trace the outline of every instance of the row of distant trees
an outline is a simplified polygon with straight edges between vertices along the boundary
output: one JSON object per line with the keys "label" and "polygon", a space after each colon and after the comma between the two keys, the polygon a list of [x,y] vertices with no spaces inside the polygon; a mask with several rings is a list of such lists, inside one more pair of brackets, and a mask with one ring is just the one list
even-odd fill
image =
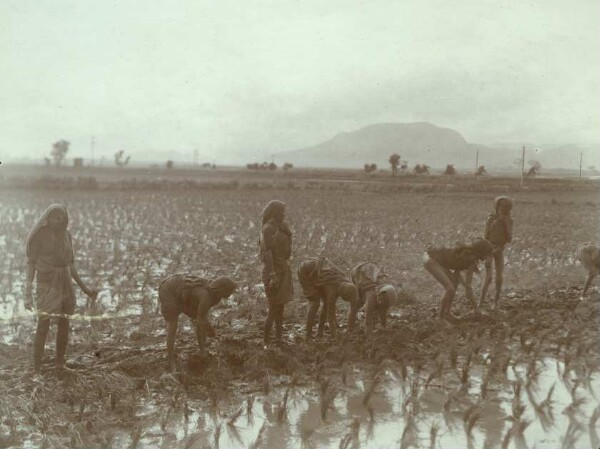
{"label": "row of distant trees", "polygon": [[[70,142],[64,139],[62,139],[52,144],[50,157],[45,157],[46,165],[51,165],[53,161],[55,166],[61,165],[70,149]],[[396,176],[399,170],[406,172],[408,168],[408,163],[402,160],[398,153],[393,153],[388,159],[392,172],[392,176]],[[259,163],[255,162],[246,164],[247,169],[256,170],[277,170],[278,166],[273,162],[269,163],[267,162]],[[114,155],[114,163],[118,166],[125,166],[129,164],[131,156],[125,154],[125,150],[119,150]],[[542,166],[537,160],[528,160],[529,170],[524,174],[527,176],[535,176],[541,172]],[[427,164],[416,164],[413,169],[414,174],[428,175],[431,169]],[[364,172],[371,173],[377,170],[377,164],[373,163],[364,163]],[[444,175],[453,175],[457,174],[454,164],[447,164]],[[476,173],[477,176],[483,176],[487,174],[486,167],[482,165],[477,168]],[[293,168],[293,164],[287,162],[283,164],[282,169],[286,171]],[[203,163],[202,168],[216,168],[216,165],[208,163]],[[170,160],[165,163],[167,168],[173,168],[174,162]]]}
{"label": "row of distant trees", "polygon": [[[64,139],[62,139],[52,144],[51,152],[49,157],[45,157],[45,162],[48,166],[53,163],[57,166],[61,166],[67,155],[70,149],[70,142]],[[124,150],[118,150],[114,155],[114,159],[115,165],[120,166],[124,166],[129,164],[131,156],[130,155],[126,155]]]}
{"label": "row of distant trees", "polygon": [[[394,154],[390,155],[388,161],[391,167],[392,172],[392,176],[396,176],[399,170],[406,172],[408,168],[408,163],[401,160],[401,156],[395,152]],[[535,160],[529,160],[528,163],[529,167],[528,171],[524,173],[527,176],[534,176],[540,173],[542,168],[541,164]],[[413,172],[416,174],[425,175],[430,173],[430,167],[425,164],[416,164],[413,168]],[[366,173],[371,173],[377,170],[377,164],[373,163],[365,163],[363,168]],[[443,174],[448,175],[453,175],[457,174],[454,164],[447,164]],[[476,176],[483,176],[488,174],[484,165],[480,165],[476,171]]]}
{"label": "row of distant trees", "polygon": [[[62,139],[52,144],[52,148],[49,157],[45,157],[45,162],[49,167],[53,163],[57,166],[61,166],[70,148],[70,142],[64,139]],[[119,150],[114,155],[114,163],[118,166],[124,166],[128,165],[131,159],[131,156],[126,154],[124,150]],[[209,163],[203,163],[201,168],[209,168],[216,169],[216,165]],[[174,161],[168,160],[165,165],[167,169],[172,169],[174,166]]]}
{"label": "row of distant trees", "polygon": [[[252,170],[276,170],[278,169],[278,165],[273,162],[269,163],[268,162],[264,162],[262,163],[250,163],[246,164],[246,168]],[[294,164],[288,163],[287,162],[283,164],[282,169],[286,171],[292,169]]]}

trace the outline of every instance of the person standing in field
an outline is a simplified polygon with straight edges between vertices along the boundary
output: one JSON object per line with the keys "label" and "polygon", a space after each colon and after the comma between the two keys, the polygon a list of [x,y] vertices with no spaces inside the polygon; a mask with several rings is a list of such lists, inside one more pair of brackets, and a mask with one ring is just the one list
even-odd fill
{"label": "person standing in field", "polygon": [[357,288],[358,294],[358,310],[365,304],[365,328],[367,335],[371,334],[378,320],[385,329],[387,322],[387,314],[390,307],[397,299],[397,289],[392,285],[384,282],[385,275],[383,275],[379,266],[371,262],[366,262],[359,264],[352,269],[351,274],[352,281]]}
{"label": "person standing in field", "polygon": [[286,303],[292,299],[293,291],[293,285],[292,274],[289,260],[291,256],[292,240],[292,233],[285,220],[286,203],[273,199],[264,208],[262,214],[262,227],[259,241],[260,257],[262,264],[262,278],[268,302],[268,312],[264,327],[264,342],[266,346],[269,342],[273,325],[275,323],[275,337],[279,343],[282,339],[284,308]]}
{"label": "person standing in field", "polygon": [[304,295],[309,303],[307,315],[306,334],[306,340],[312,339],[312,331],[319,306],[323,303],[321,311],[318,329],[318,336],[323,336],[325,321],[329,322],[330,333],[332,338],[336,336],[337,327],[336,312],[336,303],[338,296],[350,304],[348,316],[348,333],[353,330],[358,308],[358,291],[355,285],[349,280],[345,274],[328,259],[324,257],[306,259],[299,264],[297,274]]}
{"label": "person standing in field", "polygon": [[512,243],[513,220],[511,214],[513,203],[511,199],[505,196],[500,196],[494,199],[494,212],[488,216],[485,223],[484,238],[491,242],[494,247],[493,253],[485,259],[485,279],[482,288],[479,303],[479,307],[483,306],[490,285],[492,281],[492,261],[495,269],[495,294],[494,298],[493,309],[497,308],[502,288],[504,267],[504,249],[507,243]]}
{"label": "person standing in field", "polygon": [[591,242],[581,244],[577,247],[576,254],[577,258],[585,269],[588,275],[586,281],[582,295],[585,296],[593,280],[598,274],[600,271],[600,247],[598,244]]}
{"label": "person standing in field", "polygon": [[159,286],[158,291],[161,313],[167,323],[167,360],[173,369],[175,365],[175,341],[177,332],[179,315],[183,313],[193,320],[198,345],[201,351],[204,350],[206,337],[215,335],[214,330],[208,319],[209,312],[212,307],[219,303],[221,299],[229,297],[236,290],[236,284],[229,277],[221,277],[211,281],[197,276],[181,274],[174,274],[162,280]]}
{"label": "person standing in field", "polygon": [[[429,248],[424,256],[424,268],[446,289],[441,301],[439,319],[452,322],[456,319],[451,313],[452,302],[459,284],[462,283],[465,287],[467,298],[474,309],[478,310],[471,286],[473,274],[477,269],[478,262],[492,254],[494,247],[492,243],[484,239],[476,239],[469,245],[462,245],[452,248]],[[461,276],[461,271],[466,271],[465,280]]]}
{"label": "person standing in field", "polygon": [[98,293],[85,285],[79,276],[74,264],[74,255],[72,239],[68,228],[68,215],[66,207],[61,204],[51,204],[30,231],[26,241],[27,271],[25,289],[25,309],[32,310],[34,306],[33,295],[33,282],[36,281],[35,298],[35,308],[37,315],[37,325],[33,347],[34,371],[40,372],[44,348],[52,317],[57,319],[56,353],[56,366],[61,370],[64,366],[69,334],[69,318],[74,312],[76,303],[75,294],[71,280],[72,278],[79,287],[90,299],[95,300]]}

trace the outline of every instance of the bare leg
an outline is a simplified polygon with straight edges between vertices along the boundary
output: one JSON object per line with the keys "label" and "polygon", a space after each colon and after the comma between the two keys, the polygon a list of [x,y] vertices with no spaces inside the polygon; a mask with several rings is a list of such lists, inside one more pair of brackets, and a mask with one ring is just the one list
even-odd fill
{"label": "bare leg", "polygon": [[37,323],[36,333],[34,339],[33,357],[34,359],[34,368],[35,372],[39,372],[41,368],[44,348],[48,333],[50,324],[50,318],[43,318],[39,317]]}
{"label": "bare leg", "polygon": [[210,322],[207,322],[206,327],[206,336],[209,337],[214,337],[217,335],[213,326]]}
{"label": "bare leg", "polygon": [[175,355],[174,351],[178,325],[178,319],[176,318],[173,320],[167,321],[167,360],[171,366],[171,368],[175,368]]}
{"label": "bare leg", "polygon": [[504,261],[504,256],[503,251],[499,251],[494,254],[495,276],[495,285],[496,289],[495,294],[493,309],[495,310],[498,306],[499,301],[502,288],[503,281]]}
{"label": "bare leg", "polygon": [[479,305],[480,309],[483,306],[489,287],[492,281],[492,256],[485,258],[485,277],[480,296]]}
{"label": "bare leg", "polygon": [[320,303],[320,299],[309,300],[309,307],[307,313],[306,335],[306,339],[309,340],[312,338],[312,330],[314,326],[315,319],[319,308]]}
{"label": "bare leg", "polygon": [[355,301],[350,303],[347,320],[347,327],[348,325],[347,332],[349,333],[353,331],[355,326],[357,311],[358,311],[357,302]]}
{"label": "bare leg", "polygon": [[456,290],[456,286],[447,274],[446,270],[438,263],[429,257],[424,266],[427,271],[445,288],[445,292],[442,298],[439,318],[440,320],[447,319],[452,319],[450,311],[452,303]]}
{"label": "bare leg", "polygon": [[65,360],[66,349],[68,344],[69,330],[69,319],[65,317],[59,317],[58,320],[56,340],[56,366],[60,368],[60,367],[64,366]]}
{"label": "bare leg", "polygon": [[330,334],[331,338],[335,338],[337,334],[336,306],[336,302],[337,298],[332,295],[327,297],[326,301],[327,305],[327,314],[328,322],[330,329]]}
{"label": "bare leg", "polygon": [[389,307],[389,305],[381,307],[378,311],[379,317],[379,318],[383,328],[385,329],[387,326],[387,315]]}
{"label": "bare leg", "polygon": [[371,334],[373,330],[375,323],[376,315],[375,317],[376,307],[376,300],[377,300],[375,291],[372,289],[365,293],[366,300],[365,305],[365,331],[367,335]]}
{"label": "bare leg", "polygon": [[590,271],[587,278],[584,288],[583,292],[583,296],[585,296],[588,290],[591,285],[594,278],[596,277],[597,273],[594,271]]}
{"label": "bare leg", "polygon": [[264,332],[264,344],[268,344],[270,340],[270,336],[271,332],[275,319],[275,310],[276,306],[271,304],[269,304],[267,317],[265,321]]}
{"label": "bare leg", "polygon": [[317,335],[319,336],[317,337],[322,337],[324,334],[325,324],[327,320],[327,312],[328,308],[327,307],[327,303],[323,298],[321,301],[322,305],[319,318],[318,331]]}
{"label": "bare leg", "polygon": [[282,337],[283,326],[284,304],[277,304],[275,307],[275,328],[276,340],[281,341]]}

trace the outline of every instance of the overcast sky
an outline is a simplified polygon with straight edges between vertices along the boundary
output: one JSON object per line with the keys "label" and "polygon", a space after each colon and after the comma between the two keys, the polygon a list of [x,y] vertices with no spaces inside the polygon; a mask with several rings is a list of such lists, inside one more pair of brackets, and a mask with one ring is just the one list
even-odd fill
{"label": "overcast sky", "polygon": [[496,142],[577,143],[600,142],[600,8],[599,0],[471,1],[326,0],[310,1],[118,1],[4,0],[0,4],[0,156],[5,159],[49,153],[50,144],[62,137],[72,142],[72,155],[90,156],[90,136],[96,136],[96,153],[110,157],[119,148],[139,159],[153,152],[172,150],[190,157],[197,147],[201,157],[227,162],[316,144],[342,131],[351,131],[373,123],[426,121],[458,130],[469,142],[488,144]]}

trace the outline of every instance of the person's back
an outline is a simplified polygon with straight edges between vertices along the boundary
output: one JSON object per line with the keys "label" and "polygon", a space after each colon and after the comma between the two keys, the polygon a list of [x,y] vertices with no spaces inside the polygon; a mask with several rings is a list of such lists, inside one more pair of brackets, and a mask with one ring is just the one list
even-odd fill
{"label": "person's back", "polygon": [[199,302],[198,296],[193,294],[193,290],[197,288],[204,288],[209,285],[209,281],[203,278],[191,275],[181,274],[173,274],[164,279],[159,286],[159,298],[162,316],[168,321],[176,317],[182,312],[191,319],[195,321],[197,313]]}
{"label": "person's back", "polygon": [[208,319],[209,310],[223,298],[229,297],[237,287],[234,281],[226,277],[221,277],[211,281],[197,276],[185,274],[173,274],[162,280],[158,288],[158,294],[161,312],[167,324],[167,357],[173,368],[175,359],[174,351],[175,339],[177,331],[179,314],[184,313],[195,323],[197,340],[200,350],[204,349],[206,336],[214,335],[214,330]]}
{"label": "person's back", "polygon": [[458,246],[453,248],[431,248],[426,251],[429,256],[443,267],[449,270],[463,271],[467,269],[477,262],[477,255],[466,246]]}
{"label": "person's back", "polygon": [[600,245],[593,242],[587,242],[578,246],[576,252],[577,258],[585,269],[588,275],[583,291],[583,295],[585,296],[593,280],[600,272]]}

